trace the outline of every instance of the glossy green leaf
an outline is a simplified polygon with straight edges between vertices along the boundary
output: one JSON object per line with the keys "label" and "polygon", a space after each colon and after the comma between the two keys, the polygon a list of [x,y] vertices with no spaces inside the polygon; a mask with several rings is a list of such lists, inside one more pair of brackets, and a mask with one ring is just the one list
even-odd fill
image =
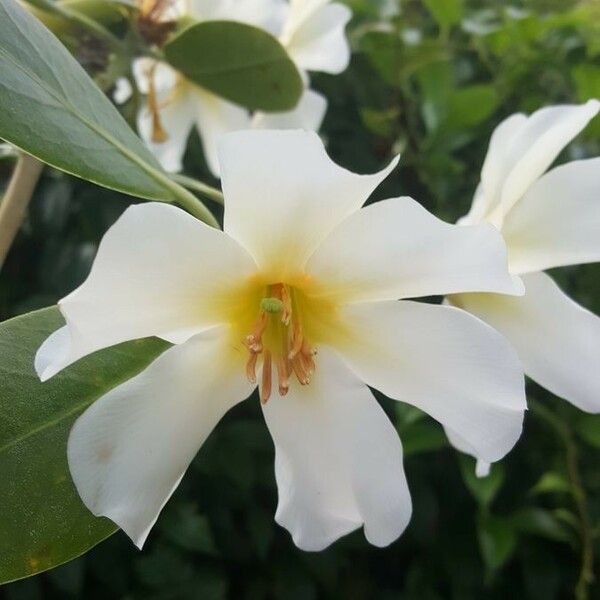
{"label": "glossy green leaf", "polygon": [[192,25],[174,36],[164,47],[165,56],[168,62],[191,81],[220,96],[252,110],[273,111],[284,111],[293,109],[301,96],[303,86],[299,72],[283,47],[276,38],[265,31],[245,24],[231,21],[207,21]]}
{"label": "glossy green leaf", "polygon": [[172,189],[176,186],[164,174],[153,156],[120,115],[116,109],[54,35],[14,0],[0,0],[0,137],[56,168],[106,187],[148,199],[175,201]]}
{"label": "glossy green leaf", "polygon": [[64,323],[57,309],[49,308],[18,317],[0,324],[0,471],[3,481],[0,490],[0,558],[0,583],[28,576],[63,563],[81,554],[114,532],[116,528],[109,520],[95,518],[83,505],[71,481],[66,458],[66,445],[70,428],[77,417],[94,401],[114,386],[138,373],[168,346],[166,342],[150,339],[126,343],[97,353],[80,361],[45,383],[41,384],[33,369],[35,352],[46,337]]}

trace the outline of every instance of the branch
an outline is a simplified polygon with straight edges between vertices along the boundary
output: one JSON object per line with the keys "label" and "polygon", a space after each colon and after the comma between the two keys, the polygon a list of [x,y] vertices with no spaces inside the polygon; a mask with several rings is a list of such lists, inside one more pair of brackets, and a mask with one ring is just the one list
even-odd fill
{"label": "branch", "polygon": [[19,154],[18,160],[4,197],[0,205],[0,269],[3,264],[17,233],[20,228],[26,214],[27,208],[34,190],[45,165],[28,154]]}

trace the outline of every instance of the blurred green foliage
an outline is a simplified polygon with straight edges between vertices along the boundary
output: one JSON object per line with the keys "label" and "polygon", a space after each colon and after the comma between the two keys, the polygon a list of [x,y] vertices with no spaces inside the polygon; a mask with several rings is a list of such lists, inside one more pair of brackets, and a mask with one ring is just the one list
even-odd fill
{"label": "blurred green foliage", "polygon": [[[276,494],[273,471],[273,449],[256,398],[236,407],[213,433],[160,518],[142,554],[120,533],[82,557],[51,572],[5,586],[0,592],[9,600],[48,598],[278,598],[401,598],[409,600],[493,598],[545,599],[600,597],[599,569],[600,483],[600,417],[585,415],[535,385],[528,384],[529,406],[524,436],[503,464],[495,466],[487,480],[473,477],[474,462],[449,448],[440,427],[415,409],[380,398],[398,428],[406,448],[406,469],[414,506],[413,520],[402,538],[384,551],[369,546],[359,531],[317,555],[295,549],[287,533],[273,522]],[[375,199],[411,194],[441,218],[454,222],[469,206],[492,129],[502,118],[516,111],[532,111],[546,104],[581,101],[600,96],[600,1],[540,0],[506,2],[490,0],[391,0],[347,0],[356,15],[348,28],[354,50],[352,65],[342,76],[314,76],[314,86],[328,96],[330,105],[323,130],[332,158],[352,170],[375,171],[394,153],[402,152],[401,166],[377,191]],[[35,194],[29,217],[0,276],[0,319],[51,304],[84,280],[100,238],[129,202],[128,198],[48,170]],[[558,269],[552,276],[580,303],[600,314],[600,266]],[[600,119],[596,119],[559,160],[600,155]],[[197,137],[190,138],[185,173],[210,181]],[[11,170],[10,161],[0,156],[0,174],[5,182]]]}

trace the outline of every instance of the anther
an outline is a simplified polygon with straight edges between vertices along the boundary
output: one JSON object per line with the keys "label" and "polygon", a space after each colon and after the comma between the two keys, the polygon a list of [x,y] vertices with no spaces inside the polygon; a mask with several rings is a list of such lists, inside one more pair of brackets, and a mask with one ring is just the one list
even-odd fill
{"label": "anther", "polygon": [[266,404],[269,399],[271,394],[272,382],[272,366],[271,353],[269,350],[265,350],[263,359],[262,376],[262,383],[260,391],[260,399],[262,404]]}
{"label": "anther", "polygon": [[279,395],[284,396],[288,393],[289,389],[289,382],[286,361],[284,357],[279,357],[277,360],[278,384],[279,384]]}
{"label": "anther", "polygon": [[163,143],[169,138],[161,122],[160,113],[155,87],[154,76],[156,65],[154,65],[147,71],[148,85],[148,108],[150,112],[152,123],[152,133],[151,137],[153,142],[158,143]]}

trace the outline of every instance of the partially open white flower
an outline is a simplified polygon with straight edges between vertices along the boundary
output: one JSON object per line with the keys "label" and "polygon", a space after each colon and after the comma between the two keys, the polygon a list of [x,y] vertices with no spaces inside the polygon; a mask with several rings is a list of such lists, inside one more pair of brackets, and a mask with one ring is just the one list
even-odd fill
{"label": "partially open white flower", "polygon": [[[292,128],[319,129],[326,111],[327,101],[322,95],[306,87],[296,107],[290,111],[279,113],[257,113],[253,116],[245,109],[191,83],[167,64],[147,58],[134,61],[133,70],[138,88],[147,98],[138,115],[138,130],[165,170],[172,172],[180,171],[188,137],[194,125],[198,129],[209,169],[217,177],[220,172],[217,156],[217,143],[220,136],[227,132],[250,128],[288,129]],[[344,29],[351,16],[350,10],[345,6],[325,0],[293,0],[289,3],[282,0],[194,0],[190,3],[181,0],[172,6],[176,13],[169,18],[187,14],[201,21],[224,19],[243,22],[266,30],[279,37],[302,74],[304,81],[308,84],[307,70],[338,73],[345,69],[349,61],[350,51]]]}
{"label": "partially open white flower", "polygon": [[530,115],[515,114],[503,121],[493,133],[471,210],[459,223],[470,225],[483,222],[493,223],[501,232],[507,245],[511,273],[521,276],[526,288],[526,294],[518,298],[492,294],[462,294],[450,297],[450,302],[480,317],[506,336],[517,350],[526,372],[533,380],[583,410],[596,413],[600,411],[600,319],[565,295],[543,270],[555,267],[600,261],[600,158],[574,161],[545,172],[561,151],[599,111],[600,103],[593,100],[581,105],[563,105],[544,108]]}
{"label": "partially open white flower", "polygon": [[520,435],[525,407],[523,375],[516,355],[502,336],[479,320],[456,308],[402,300],[406,298],[478,290],[518,294],[506,268],[506,252],[500,236],[489,224],[461,227],[440,222],[409,197],[386,200],[361,209],[361,205],[398,162],[373,175],[356,175],[331,162],[317,134],[298,131],[247,131],[225,135],[220,150],[225,206],[224,231],[214,230],[173,206],[151,203],[129,208],[104,237],[87,281],[58,304],[68,324],[53,334],[38,351],[35,366],[43,381],[90,352],[127,340],[156,335],[175,344],[140,374],[103,395],[74,424],[67,449],[72,476],[82,499],[94,514],[110,517],[140,546],[198,450],[224,413],[259,386],[265,420],[276,446],[275,472],[280,495],[275,520],[289,530],[300,549],[319,550],[363,524],[368,541],[382,547],[400,536],[410,518],[411,502],[402,466],[402,449],[397,433],[367,386],[423,409],[459,436],[484,461],[502,459]]}

